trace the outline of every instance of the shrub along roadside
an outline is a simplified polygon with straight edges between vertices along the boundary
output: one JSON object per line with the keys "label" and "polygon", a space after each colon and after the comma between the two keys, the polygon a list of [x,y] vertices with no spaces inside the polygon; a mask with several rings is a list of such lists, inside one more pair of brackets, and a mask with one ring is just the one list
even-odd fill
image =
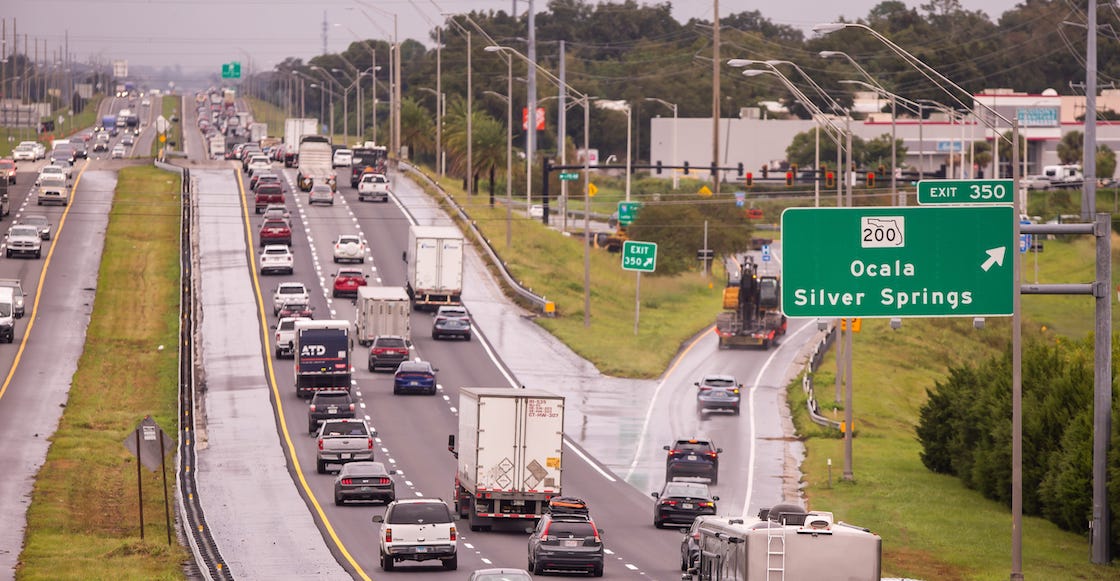
{"label": "shrub along roadside", "polygon": [[[28,529],[17,572],[18,579],[181,579],[186,553],[177,542],[167,547],[161,476],[142,468],[146,540],[139,539],[136,475],[136,460],[121,443],[148,414],[174,439],[176,432],[178,301],[179,177],[151,167],[134,167],[120,170],[98,278],[97,291],[84,349],[71,385],[68,402],[35,485],[28,514]],[[169,486],[174,486],[173,474],[168,477]]]}

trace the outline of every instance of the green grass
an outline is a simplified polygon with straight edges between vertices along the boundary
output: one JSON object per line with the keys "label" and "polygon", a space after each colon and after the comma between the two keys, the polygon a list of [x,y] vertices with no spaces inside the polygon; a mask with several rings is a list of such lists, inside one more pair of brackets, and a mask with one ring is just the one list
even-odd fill
{"label": "green grass", "polygon": [[485,236],[498,251],[514,276],[521,284],[555,303],[557,316],[537,318],[538,323],[560,338],[574,350],[608,376],[655,377],[663,371],[688,337],[712,325],[722,300],[723,274],[717,271],[706,280],[698,270],[675,277],[642,276],[638,333],[634,331],[636,274],[620,269],[620,255],[593,249],[591,253],[590,281],[590,327],[584,327],[584,253],[581,239],[565,237],[516,211],[510,223],[513,245],[506,247],[506,210],[503,196],[491,209],[488,193],[467,197],[452,180],[445,179],[441,185],[463,206]]}
{"label": "green grass", "polygon": [[22,141],[40,141],[50,150],[52,139],[72,134],[80,129],[94,126],[97,119],[97,110],[104,95],[97,94],[87,102],[86,106],[81,113],[70,118],[67,114],[68,109],[61,109],[52,113],[51,117],[57,121],[57,117],[61,115],[67,120],[59,130],[51,134],[38,135],[32,128],[20,128],[0,127],[0,158],[10,157],[13,149]]}
{"label": "green grass", "polygon": [[[177,386],[179,178],[148,166],[121,170],[111,213],[86,343],[71,384],[68,402],[44,463],[37,477],[28,514],[28,530],[16,573],[20,580],[89,579],[182,579],[187,554],[177,541],[167,546],[161,477],[142,468],[146,540],[139,539],[136,469],[137,460],[121,444],[146,415],[150,415],[174,441],[177,430]],[[173,464],[168,484],[174,486]]]}
{"label": "green grass", "polygon": [[[161,115],[170,122],[173,117],[179,119],[179,122],[168,123],[170,128],[167,134],[167,144],[160,144],[158,137],[152,141],[151,154],[154,157],[158,156],[160,149],[167,145],[172,149],[181,151],[183,147],[182,132],[182,111],[179,110],[183,99],[178,95],[169,95],[161,98],[158,102],[161,103]],[[168,144],[174,144],[172,147]]]}

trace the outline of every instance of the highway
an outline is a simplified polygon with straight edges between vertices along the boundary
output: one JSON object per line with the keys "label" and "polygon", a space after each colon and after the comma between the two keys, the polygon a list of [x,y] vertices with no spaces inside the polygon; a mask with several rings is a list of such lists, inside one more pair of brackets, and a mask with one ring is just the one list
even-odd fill
{"label": "highway", "polygon": [[[91,141],[88,160],[80,160],[74,165],[72,197],[69,206],[38,206],[31,188],[37,172],[47,161],[18,162],[17,184],[9,188],[11,215],[0,219],[0,231],[6,233],[10,224],[28,214],[44,214],[53,225],[52,239],[43,243],[43,256],[40,260],[21,258],[0,258],[0,278],[20,278],[25,292],[25,317],[16,321],[14,343],[0,346],[0,369],[6,370],[0,385],[0,471],[6,475],[0,479],[0,521],[9,524],[0,528],[0,578],[13,575],[23,539],[31,490],[66,402],[71,379],[84,346],[85,334],[94,300],[103,243],[118,169],[134,162],[126,160],[108,160],[108,153],[93,153]],[[110,98],[103,101],[98,116],[120,110],[124,100]],[[150,129],[140,135],[151,143]]]}

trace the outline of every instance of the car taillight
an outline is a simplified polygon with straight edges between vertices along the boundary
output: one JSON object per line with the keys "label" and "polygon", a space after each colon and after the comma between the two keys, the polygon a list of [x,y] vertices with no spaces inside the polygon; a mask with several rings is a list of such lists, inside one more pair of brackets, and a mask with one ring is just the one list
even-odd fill
{"label": "car taillight", "polygon": [[392,537],[391,528],[387,527],[385,527],[384,532],[384,539],[386,543],[391,543],[392,541]]}
{"label": "car taillight", "polygon": [[309,408],[311,412],[315,412],[316,410],[316,405],[314,404],[310,404]]}
{"label": "car taillight", "polygon": [[694,540],[699,540],[700,536],[698,531],[692,533],[691,536]]}
{"label": "car taillight", "polygon": [[388,484],[390,483],[390,479],[386,477],[380,477],[378,483],[381,484]]}
{"label": "car taillight", "polygon": [[368,445],[368,449],[372,450],[373,448],[373,438],[371,437],[367,439]]}
{"label": "car taillight", "polygon": [[662,505],[675,506],[678,504],[676,500],[667,499],[663,499],[661,502]]}
{"label": "car taillight", "polygon": [[450,541],[455,542],[457,539],[457,533],[456,528],[453,524],[450,528]]}
{"label": "car taillight", "polygon": [[716,452],[707,452],[707,456],[710,458],[714,459],[718,456]]}
{"label": "car taillight", "polygon": [[319,438],[318,441],[318,448],[321,452],[324,448],[324,443],[322,438]]}
{"label": "car taillight", "polygon": [[349,404],[349,409],[350,411],[354,411],[355,409],[355,405],[356,404],[353,403]]}
{"label": "car taillight", "polygon": [[593,524],[595,523],[591,523],[594,535],[594,539],[596,543],[600,543],[601,541],[597,527]]}
{"label": "car taillight", "polygon": [[668,452],[669,457],[670,456],[674,456],[680,453],[680,450],[673,449]]}
{"label": "car taillight", "polygon": [[345,478],[340,481],[341,484],[346,485],[351,485],[353,480],[349,478]]}
{"label": "car taillight", "polygon": [[701,502],[697,504],[699,505],[697,506],[704,507],[715,507],[714,503],[710,502]]}

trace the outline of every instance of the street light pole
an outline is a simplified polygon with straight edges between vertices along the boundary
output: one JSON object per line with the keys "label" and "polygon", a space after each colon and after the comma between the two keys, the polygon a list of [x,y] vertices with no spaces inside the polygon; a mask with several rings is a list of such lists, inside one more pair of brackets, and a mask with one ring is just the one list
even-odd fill
{"label": "street light pole", "polygon": [[[513,120],[512,105],[512,57],[508,55],[503,55],[507,62],[507,93],[505,97],[507,108],[507,153],[506,202],[506,247],[511,249],[512,243],[511,225],[512,221],[512,127]],[[501,52],[501,47],[487,46],[483,49],[487,52]]]}
{"label": "street light pole", "polygon": [[[679,165],[678,145],[678,105],[658,98],[645,98],[646,101],[652,101],[657,102],[671,109],[673,113],[673,143],[672,147],[673,151],[673,155],[672,164],[674,167]],[[678,189],[679,183],[679,175],[675,168],[673,171],[673,190]]]}

